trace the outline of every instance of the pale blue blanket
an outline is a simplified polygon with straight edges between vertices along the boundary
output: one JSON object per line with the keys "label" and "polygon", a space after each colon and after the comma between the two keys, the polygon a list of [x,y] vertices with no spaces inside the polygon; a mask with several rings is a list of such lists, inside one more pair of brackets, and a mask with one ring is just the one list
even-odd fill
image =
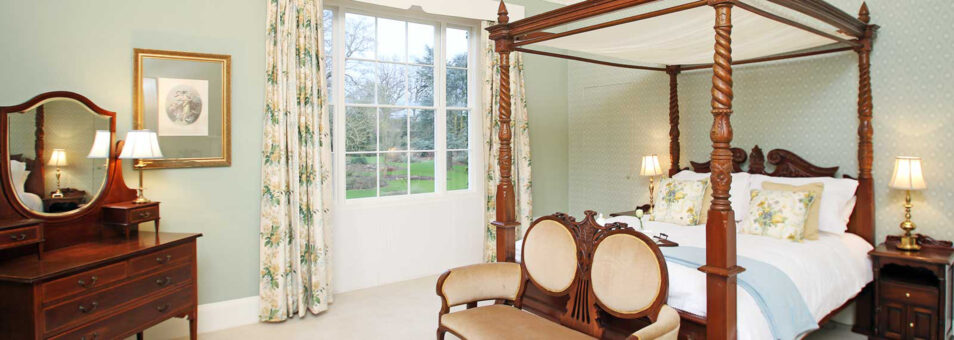
{"label": "pale blue blanket", "polygon": [[[737,264],[746,269],[737,278],[738,285],[747,291],[755,300],[769,324],[774,338],[780,340],[796,339],[804,333],[818,327],[804,299],[788,275],[772,265],[745,257],[738,256]],[[696,247],[680,247],[664,247],[660,248],[668,262],[680,264],[692,268],[697,268],[705,264],[705,249]]]}

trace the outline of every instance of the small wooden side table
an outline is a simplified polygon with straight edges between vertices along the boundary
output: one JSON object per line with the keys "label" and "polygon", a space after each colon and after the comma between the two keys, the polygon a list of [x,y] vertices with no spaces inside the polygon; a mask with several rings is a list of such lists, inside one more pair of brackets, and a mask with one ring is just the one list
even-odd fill
{"label": "small wooden side table", "polygon": [[[611,217],[626,216],[635,216],[636,213],[636,209],[628,211],[611,213],[609,216]],[[648,204],[637,207],[637,209],[642,210],[646,215],[647,213],[648,215],[650,206]]]}
{"label": "small wooden side table", "polygon": [[121,202],[103,205],[103,223],[109,225],[117,226],[122,228],[125,236],[128,238],[130,234],[130,229],[138,228],[139,224],[145,222],[154,221],[155,227],[155,231],[158,236],[160,221],[159,202],[152,202],[140,204],[129,202]]}
{"label": "small wooden side table", "polygon": [[888,239],[887,243],[883,243],[868,253],[872,258],[875,288],[874,317],[876,338],[895,339],[949,339],[951,334],[952,290],[952,279],[954,260],[954,248],[944,245],[931,246],[922,244],[921,251],[903,251],[895,248],[896,240]]}
{"label": "small wooden side table", "polygon": [[42,198],[43,204],[44,212],[53,212],[49,210],[54,204],[65,203],[73,203],[79,206],[85,203],[86,193],[87,192],[79,190],[66,188],[62,190],[64,197],[54,197],[50,196]]}

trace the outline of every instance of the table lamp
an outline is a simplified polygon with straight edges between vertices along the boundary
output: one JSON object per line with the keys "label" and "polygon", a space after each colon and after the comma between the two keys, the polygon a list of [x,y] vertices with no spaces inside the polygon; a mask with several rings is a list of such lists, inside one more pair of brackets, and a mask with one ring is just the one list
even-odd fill
{"label": "table lamp", "polygon": [[133,159],[137,161],[133,166],[139,173],[139,186],[137,190],[137,199],[132,202],[138,204],[150,203],[151,201],[143,196],[143,178],[142,171],[146,164],[143,159],[156,159],[163,158],[158,142],[158,138],[155,132],[148,130],[133,130],[127,132],[124,146],[119,157],[121,159]]}
{"label": "table lamp", "polygon": [[923,190],[927,188],[922,173],[921,159],[918,157],[897,157],[896,160],[892,177],[889,186],[894,189],[905,190],[906,194],[904,207],[905,209],[905,220],[900,224],[900,228],[905,232],[897,246],[898,249],[904,250],[915,251],[921,249],[912,233],[916,226],[911,220],[911,209],[912,207],[911,190]]}
{"label": "table lamp", "polygon": [[87,157],[89,159],[105,159],[109,158],[110,146],[112,137],[110,131],[106,130],[97,130],[95,135],[94,142]]}
{"label": "table lamp", "polygon": [[56,172],[55,176],[57,189],[51,196],[53,198],[60,198],[65,197],[61,190],[61,176],[62,172],[61,167],[68,166],[66,153],[64,149],[53,149],[48,165],[56,167]]}
{"label": "table lamp", "polygon": [[662,174],[658,156],[656,154],[645,156],[642,159],[642,165],[640,171],[640,175],[649,177],[649,189],[650,203],[649,214],[651,219],[653,218],[654,200],[654,177]]}

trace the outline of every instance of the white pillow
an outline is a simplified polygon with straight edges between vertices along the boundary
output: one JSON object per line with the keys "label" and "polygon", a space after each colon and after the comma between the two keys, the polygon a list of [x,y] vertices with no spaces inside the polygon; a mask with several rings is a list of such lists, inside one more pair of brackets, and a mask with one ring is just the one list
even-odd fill
{"label": "white pillow", "polygon": [[25,170],[25,163],[18,161],[12,160],[10,165],[11,169],[13,183],[15,192],[19,193],[24,192],[24,185],[27,178],[30,172]]}
{"label": "white pillow", "polygon": [[[732,182],[730,188],[730,202],[737,221],[741,221],[748,215],[749,203],[751,199],[749,192],[750,188],[750,181],[751,175],[747,173],[742,172],[740,173],[732,173]],[[673,179],[682,180],[696,180],[709,178],[710,173],[697,173],[690,170],[683,170],[672,177]]]}
{"label": "white pillow", "polygon": [[773,177],[762,175],[752,175],[750,184],[752,189],[762,189],[762,182],[769,182],[785,184],[797,186],[820,182],[824,185],[819,212],[819,230],[834,233],[844,233],[847,229],[847,221],[844,217],[846,207],[854,196],[858,185],[858,181],[851,179],[842,179],[827,177],[792,178],[782,177]]}

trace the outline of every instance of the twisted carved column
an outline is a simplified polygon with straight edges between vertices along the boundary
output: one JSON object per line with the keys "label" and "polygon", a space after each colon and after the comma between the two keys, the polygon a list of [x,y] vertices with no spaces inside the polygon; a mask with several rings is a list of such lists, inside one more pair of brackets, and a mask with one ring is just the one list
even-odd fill
{"label": "twisted carved column", "polygon": [[[858,131],[859,141],[858,145],[859,185],[857,192],[859,202],[852,222],[864,226],[871,226],[864,228],[858,228],[859,232],[867,230],[869,235],[860,235],[870,242],[874,241],[874,195],[872,169],[873,165],[873,128],[872,124],[873,110],[870,70],[870,58],[874,29],[870,26],[866,29],[864,37],[859,40],[861,44],[856,50],[859,57],[859,79],[858,112],[859,124]],[[870,19],[867,6],[863,3],[858,18],[863,22],[868,23]]]}
{"label": "twisted carved column", "polygon": [[670,177],[679,172],[680,152],[680,143],[679,116],[678,93],[678,87],[677,76],[680,72],[680,67],[678,66],[667,66],[667,72],[670,78],[669,117],[670,129],[669,133],[670,139],[670,148],[671,164],[669,172]]}
{"label": "twisted carved column", "polygon": [[[520,224],[516,221],[515,204],[515,192],[512,177],[512,149],[511,142],[512,138],[511,119],[510,58],[513,47],[513,38],[509,36],[509,31],[504,31],[495,34],[490,38],[495,38],[495,48],[500,57],[499,70],[500,74],[499,109],[498,115],[499,125],[498,138],[500,142],[498,165],[501,176],[496,189],[496,220],[492,224],[496,226],[496,245],[497,261],[515,262],[515,227]],[[502,24],[508,23],[509,19],[505,4],[501,0],[498,12],[498,22]]]}
{"label": "twisted carved column", "polygon": [[714,340],[736,339],[737,334],[737,314],[736,275],[744,269],[736,265],[736,233],[735,218],[729,200],[729,192],[733,167],[731,145],[733,134],[730,119],[732,112],[733,91],[731,45],[731,16],[732,2],[728,0],[710,0],[710,5],[714,7],[716,15],[714,57],[711,100],[713,124],[710,134],[713,147],[711,157],[711,181],[713,197],[706,228],[706,266],[699,269],[707,274],[707,339]]}

